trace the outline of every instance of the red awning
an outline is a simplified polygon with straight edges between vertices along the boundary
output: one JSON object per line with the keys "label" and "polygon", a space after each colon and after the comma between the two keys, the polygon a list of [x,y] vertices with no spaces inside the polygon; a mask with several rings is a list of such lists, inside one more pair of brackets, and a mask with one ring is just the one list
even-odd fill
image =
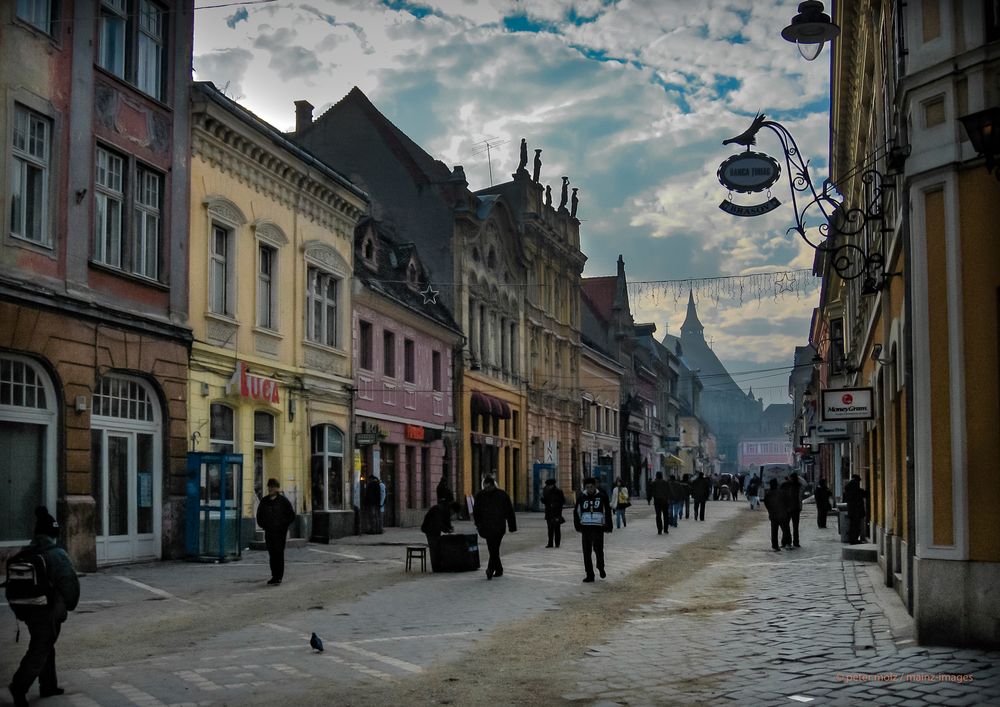
{"label": "red awning", "polygon": [[473,391],[471,395],[471,411],[473,415],[480,414],[503,419],[510,419],[511,413],[509,404],[505,401],[497,397],[478,391]]}

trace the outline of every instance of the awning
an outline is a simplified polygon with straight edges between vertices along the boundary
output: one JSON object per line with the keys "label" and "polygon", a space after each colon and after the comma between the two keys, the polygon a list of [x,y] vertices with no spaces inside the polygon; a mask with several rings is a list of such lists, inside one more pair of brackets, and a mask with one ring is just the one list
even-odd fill
{"label": "awning", "polygon": [[668,454],[665,459],[665,463],[669,466],[684,467],[685,463],[684,460],[672,454]]}
{"label": "awning", "polygon": [[505,401],[497,397],[478,391],[473,391],[471,395],[471,411],[473,415],[481,414],[503,419],[511,419],[511,413],[509,404]]}

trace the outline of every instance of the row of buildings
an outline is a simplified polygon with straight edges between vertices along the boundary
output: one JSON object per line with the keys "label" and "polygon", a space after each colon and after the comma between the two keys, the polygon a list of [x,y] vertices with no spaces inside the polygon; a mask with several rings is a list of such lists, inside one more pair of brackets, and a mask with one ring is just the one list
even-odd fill
{"label": "row of buildings", "polygon": [[[821,297],[813,316],[809,345],[798,348],[790,391],[795,398],[797,451],[833,484],[858,473],[869,496],[871,532],[885,584],[895,589],[915,621],[919,641],[1000,646],[1000,540],[996,531],[1000,492],[995,462],[1000,431],[1000,243],[996,231],[1000,194],[994,163],[1000,144],[1000,15],[994,2],[924,0],[904,3],[880,1],[834,3],[833,19],[842,30],[832,49],[830,175],[844,197],[844,206],[864,211],[860,229],[839,229],[817,253],[813,272],[822,279]],[[830,423],[826,411],[846,398],[866,408],[864,420]],[[856,245],[864,257],[861,271],[838,268],[836,247]]]}
{"label": "row of buildings", "polygon": [[[375,475],[385,481],[387,524],[418,524],[442,478],[461,500],[472,497],[486,474],[495,474],[520,508],[537,508],[541,483],[550,476],[571,491],[592,473],[609,485],[619,475],[639,494],[655,471],[708,472],[735,465],[737,436],[727,419],[701,416],[702,404],[733,414],[759,413],[760,403],[739,391],[708,346],[692,300],[680,337],[655,338],[655,326],[633,321],[623,259],[612,277],[584,278],[575,193],[571,204],[565,177],[558,206],[541,180],[539,160],[527,171],[526,144],[509,182],[472,191],[461,167],[449,168],[413,143],[356,88],[317,119],[307,101],[296,102],[294,132],[279,132],[208,83],[191,81],[193,2],[23,0],[0,9],[0,131],[6,142],[0,157],[3,231],[0,237],[0,484],[0,552],[25,543],[38,502],[56,509],[71,557],[84,570],[111,563],[184,556],[194,512],[241,514],[244,536],[253,531],[253,510],[268,478],[277,476],[299,517],[293,533],[320,541],[357,531],[360,483]],[[243,477],[226,475],[231,466],[198,466],[205,454],[239,455]],[[729,403],[701,383],[702,370],[728,379]]]}

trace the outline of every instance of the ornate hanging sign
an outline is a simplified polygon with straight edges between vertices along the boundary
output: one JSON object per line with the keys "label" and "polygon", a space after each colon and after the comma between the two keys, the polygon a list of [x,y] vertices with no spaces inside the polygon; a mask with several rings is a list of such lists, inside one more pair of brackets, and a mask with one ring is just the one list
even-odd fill
{"label": "ornate hanging sign", "polygon": [[737,204],[727,199],[720,203],[719,208],[729,214],[742,217],[751,217],[761,215],[769,212],[777,208],[782,203],[777,198],[773,197],[767,201],[760,204],[745,206]]}
{"label": "ornate hanging sign", "polygon": [[720,165],[717,174],[720,183],[729,190],[744,193],[754,193],[767,190],[777,182],[780,177],[781,171],[778,162],[767,154],[747,151],[731,156]]}

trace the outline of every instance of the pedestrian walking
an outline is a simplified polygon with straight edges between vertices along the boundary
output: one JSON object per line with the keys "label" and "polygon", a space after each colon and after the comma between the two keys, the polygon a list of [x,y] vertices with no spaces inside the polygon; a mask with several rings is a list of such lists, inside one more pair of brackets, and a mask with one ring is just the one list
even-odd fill
{"label": "pedestrian walking", "polygon": [[694,513],[696,520],[705,521],[705,506],[712,489],[712,485],[710,481],[703,473],[698,471],[692,484],[692,494],[694,501]]}
{"label": "pedestrian walking", "polygon": [[630,505],[629,494],[629,490],[624,484],[621,478],[617,478],[611,497],[611,507],[614,513],[615,519],[615,528],[627,527],[626,514],[626,510]]}
{"label": "pedestrian walking", "polygon": [[378,523],[378,531],[380,534],[384,532],[384,525],[385,507],[387,495],[387,490],[384,481],[379,478],[378,480],[379,488],[379,500]]}
{"label": "pedestrian walking", "polygon": [[473,508],[473,517],[478,533],[486,541],[489,555],[486,576],[488,580],[503,575],[503,568],[500,556],[500,546],[507,528],[511,533],[516,532],[516,518],[511,500],[507,493],[497,487],[494,476],[486,476],[483,481],[483,489],[476,495]]}
{"label": "pedestrian walking", "polygon": [[769,487],[764,496],[764,505],[768,513],[771,530],[771,539],[772,549],[776,552],[780,551],[778,536],[779,529],[781,529],[781,546],[785,546],[790,543],[788,527],[788,514],[783,495],[779,489],[777,479],[771,479]]}
{"label": "pedestrian walking", "polygon": [[272,478],[267,481],[268,495],[261,498],[258,505],[256,517],[257,523],[264,531],[266,548],[268,552],[271,575],[268,585],[280,585],[283,579],[284,569],[284,554],[287,532],[295,517],[295,511],[290,502],[280,491],[280,485],[278,479]]}
{"label": "pedestrian walking", "polygon": [[690,474],[686,473],[682,475],[681,482],[684,494],[684,519],[690,519],[690,505],[692,491]]}
{"label": "pedestrian walking", "polygon": [[797,473],[792,472],[789,476],[786,481],[781,484],[780,488],[785,494],[785,501],[789,519],[791,526],[791,545],[796,548],[800,547],[799,538],[799,523],[802,507],[802,488]]}
{"label": "pedestrian walking", "polygon": [[854,474],[844,488],[843,499],[847,505],[848,523],[848,544],[860,544],[865,513],[865,496],[860,484],[861,478],[858,474]]}
{"label": "pedestrian walking", "polygon": [[451,521],[449,503],[446,497],[441,497],[438,501],[425,515],[420,529],[426,536],[429,552],[432,572],[442,572],[441,561],[441,543],[440,538],[442,534],[449,534],[453,532],[453,527]]}
{"label": "pedestrian walking", "polygon": [[657,534],[669,533],[669,514],[670,496],[669,483],[663,477],[662,472],[657,471],[653,482],[649,484],[648,490],[648,494],[654,505]]}
{"label": "pedestrian walking", "polygon": [[602,579],[606,577],[604,550],[604,534],[612,532],[612,518],[609,499],[604,491],[597,488],[596,478],[590,477],[584,479],[584,491],[577,499],[574,509],[574,525],[576,530],[581,533],[582,547],[586,575],[582,582],[595,582],[594,570],[595,560],[598,573]]}
{"label": "pedestrian walking", "polygon": [[565,494],[557,487],[555,479],[547,479],[542,494],[542,501],[547,527],[548,537],[547,548],[559,548],[561,540],[561,525],[566,521],[562,513],[565,502]]}
{"label": "pedestrian walking", "polygon": [[755,475],[750,477],[747,483],[746,494],[749,501],[750,510],[755,510],[760,505],[759,492],[761,482],[759,477]]}
{"label": "pedestrian walking", "polygon": [[381,487],[380,480],[375,476],[371,476],[365,484],[364,501],[366,513],[368,521],[368,534],[377,534],[382,533],[381,516],[380,508],[381,506]]}
{"label": "pedestrian walking", "polygon": [[825,480],[821,478],[818,482],[814,494],[814,499],[816,504],[817,514],[817,524],[820,529],[826,528],[828,514],[831,508],[831,494],[830,490],[827,486]]}
{"label": "pedestrian walking", "polygon": [[669,495],[669,512],[668,514],[670,527],[678,527],[678,522],[683,506],[683,500],[684,492],[683,487],[675,474],[670,474],[668,483]]}
{"label": "pedestrian walking", "polygon": [[[44,582],[50,590],[42,596],[29,597],[30,590],[23,597],[14,597],[15,588],[9,585],[13,578],[8,575],[7,598],[15,616],[26,624],[30,637],[28,648],[8,687],[15,707],[28,707],[27,693],[37,678],[39,684],[40,696],[44,698],[63,694],[64,690],[58,686],[55,655],[55,645],[68,614],[77,607],[80,594],[79,580],[68,554],[56,544],[60,526],[43,505],[35,509],[36,520],[32,542],[10,560],[8,567],[16,561],[27,570],[21,575],[26,585],[35,572],[44,572],[44,580],[39,579],[37,586]],[[46,602],[34,605],[18,603],[18,598],[28,602],[33,600]]]}

